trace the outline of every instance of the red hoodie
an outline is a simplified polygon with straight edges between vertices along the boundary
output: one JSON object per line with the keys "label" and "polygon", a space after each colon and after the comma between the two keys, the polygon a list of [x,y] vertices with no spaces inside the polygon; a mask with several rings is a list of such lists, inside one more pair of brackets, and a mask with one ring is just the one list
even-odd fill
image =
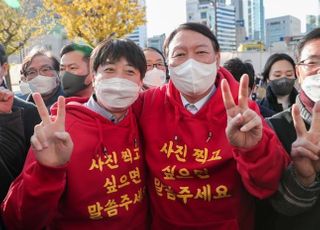
{"label": "red hoodie", "polygon": [[[135,111],[139,118],[144,140],[144,147],[149,174],[147,184],[151,199],[153,222],[152,229],[207,229],[222,230],[233,229],[252,230],[254,225],[254,196],[260,198],[266,198],[276,191],[282,173],[288,163],[288,157],[273,131],[264,123],[262,140],[254,147],[246,150],[233,148],[229,143],[225,133],[227,118],[221,91],[221,81],[224,77],[229,83],[234,98],[237,104],[238,84],[224,68],[219,68],[216,84],[217,89],[207,103],[194,115],[185,109],[181,101],[180,94],[171,82],[163,87],[146,91],[139,99],[135,105]],[[249,107],[259,113],[257,105],[251,101]]]}
{"label": "red hoodie", "polygon": [[[119,124],[114,124],[105,118],[82,105],[87,100],[78,98],[72,98],[76,102],[71,102],[67,98],[66,113],[66,129],[70,134],[74,144],[73,152],[69,163],[62,167],[52,168],[39,164],[35,159],[32,150],[30,150],[22,173],[12,184],[2,207],[4,220],[9,229],[42,229],[46,226],[50,229],[83,229],[87,230],[112,229],[146,229],[147,217],[147,205],[145,195],[145,173],[136,120],[130,108],[126,117]],[[56,108],[52,108],[52,114],[56,115]]]}

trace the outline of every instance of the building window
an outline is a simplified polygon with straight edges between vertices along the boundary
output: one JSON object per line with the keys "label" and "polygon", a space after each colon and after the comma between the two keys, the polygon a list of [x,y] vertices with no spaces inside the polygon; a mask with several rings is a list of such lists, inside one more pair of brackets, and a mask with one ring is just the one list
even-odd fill
{"label": "building window", "polygon": [[207,17],[207,12],[201,12],[201,19],[206,19]]}

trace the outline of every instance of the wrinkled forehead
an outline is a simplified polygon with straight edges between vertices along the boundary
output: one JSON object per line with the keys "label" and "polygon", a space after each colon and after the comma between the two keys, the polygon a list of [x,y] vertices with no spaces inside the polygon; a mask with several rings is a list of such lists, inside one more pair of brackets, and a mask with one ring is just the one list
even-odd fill
{"label": "wrinkled forehead", "polygon": [[308,58],[313,56],[316,57],[316,56],[320,57],[320,39],[314,39],[309,41],[302,47],[300,55],[300,60],[297,61],[299,61],[304,60]]}
{"label": "wrinkled forehead", "polygon": [[49,57],[45,55],[37,55],[35,56],[31,59],[29,64],[27,68],[29,69],[30,68],[39,68],[43,66],[51,66],[52,68],[53,64],[53,60]]}

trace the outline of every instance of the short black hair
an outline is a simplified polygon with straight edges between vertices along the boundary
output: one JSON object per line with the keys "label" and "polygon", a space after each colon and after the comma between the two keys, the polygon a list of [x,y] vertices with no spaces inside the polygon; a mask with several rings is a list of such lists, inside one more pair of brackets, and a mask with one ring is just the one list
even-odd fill
{"label": "short black hair", "polygon": [[61,49],[60,53],[60,57],[61,57],[65,54],[69,53],[70,52],[77,51],[82,53],[85,60],[86,61],[88,62],[90,59],[91,54],[93,50],[92,46],[80,44],[75,43],[71,43],[66,45]]}
{"label": "short black hair", "polygon": [[5,48],[1,43],[0,45],[0,64],[2,65],[8,62],[8,58],[6,53]]}
{"label": "short black hair", "polygon": [[26,73],[28,68],[35,57],[40,56],[46,56],[50,59],[51,59],[53,66],[52,66],[55,71],[59,72],[60,68],[60,64],[57,58],[49,51],[41,47],[40,48],[36,48],[31,50],[31,51],[24,59],[22,63],[21,69],[20,73],[26,77]]}
{"label": "short black hair", "polygon": [[169,72],[168,67],[165,56],[163,54],[160,50],[154,47],[147,47],[143,49],[144,53],[146,51],[154,51],[161,55],[162,59],[163,59],[166,70],[166,81],[168,81],[170,77],[169,76]]}
{"label": "short black hair", "polygon": [[211,40],[215,52],[220,52],[220,47],[218,41],[216,37],[212,32],[206,25],[199,23],[191,22],[186,23],[182,24],[175,29],[169,36],[165,41],[163,48],[164,52],[166,57],[168,57],[168,49],[171,42],[177,33],[184,30],[189,30],[200,33]]}
{"label": "short black hair", "polygon": [[254,68],[252,64],[248,62],[243,62],[241,59],[237,58],[232,58],[225,62],[223,66],[231,73],[238,82],[240,82],[240,79],[243,74],[248,74],[249,78],[249,88],[252,89],[255,82],[255,73]]}
{"label": "short black hair", "polygon": [[166,63],[166,59],[163,54],[160,50],[154,47],[147,47],[143,49],[143,51],[147,51],[151,50],[156,52],[162,56],[160,57],[162,57],[164,62]]}
{"label": "short black hair", "polygon": [[320,39],[320,27],[314,29],[305,35],[298,43],[295,50],[295,57],[297,62],[301,61],[300,58],[302,50],[306,44],[307,43],[312,40],[315,40]]}
{"label": "short black hair", "polygon": [[99,66],[104,65],[109,61],[113,61],[115,62],[119,60],[123,57],[128,61],[128,63],[139,70],[141,79],[145,76],[147,66],[145,57],[143,52],[141,48],[129,39],[117,39],[109,38],[99,43],[96,47],[92,52],[91,57],[91,67],[94,73],[96,72]]}
{"label": "short black hair", "polygon": [[[270,56],[266,62],[262,73],[261,74],[263,78],[263,81],[266,82],[269,78],[269,74],[272,67],[274,63],[282,60],[286,60],[287,61],[292,65],[293,69],[295,69],[295,63],[293,59],[288,55],[284,53],[275,53]],[[296,78],[295,70],[294,73],[294,74]]]}

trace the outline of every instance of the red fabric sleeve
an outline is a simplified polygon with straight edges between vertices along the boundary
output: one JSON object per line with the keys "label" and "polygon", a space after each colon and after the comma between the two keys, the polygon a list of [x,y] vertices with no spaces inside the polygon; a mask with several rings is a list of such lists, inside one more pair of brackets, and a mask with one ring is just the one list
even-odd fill
{"label": "red fabric sleeve", "polygon": [[8,229],[43,229],[52,219],[56,212],[59,201],[64,191],[66,182],[66,165],[56,168],[47,167],[38,163],[34,158],[31,149],[28,154],[28,158],[25,166],[22,172],[12,184],[6,197],[2,204],[2,213],[4,221]]}

